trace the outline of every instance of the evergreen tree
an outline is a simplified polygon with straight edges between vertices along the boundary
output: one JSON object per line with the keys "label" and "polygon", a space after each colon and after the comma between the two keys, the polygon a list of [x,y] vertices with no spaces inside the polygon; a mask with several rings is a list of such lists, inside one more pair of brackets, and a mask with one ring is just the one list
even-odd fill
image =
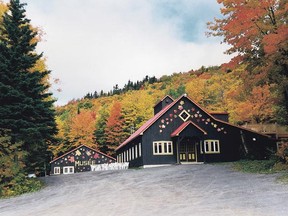
{"label": "evergreen tree", "polygon": [[109,116],[109,111],[107,105],[104,105],[100,111],[99,109],[99,115],[98,119],[96,123],[96,129],[94,133],[94,136],[99,149],[101,152],[108,153],[108,148],[106,144],[106,140],[105,131],[107,123],[107,120]]}
{"label": "evergreen tree", "polygon": [[9,6],[8,12],[3,15],[3,22],[0,32],[0,98],[0,128],[11,130],[11,143],[23,141],[22,150],[27,151],[27,156],[25,162],[28,171],[34,171],[44,166],[44,163],[48,156],[47,147],[48,143],[53,141],[53,136],[56,132],[56,126],[54,118],[53,100],[48,90],[49,86],[47,81],[50,71],[36,71],[34,67],[36,63],[42,56],[35,52],[37,42],[35,38],[37,36],[37,32],[31,28],[30,20],[26,18],[25,13],[24,4],[20,3],[19,0],[11,0]]}

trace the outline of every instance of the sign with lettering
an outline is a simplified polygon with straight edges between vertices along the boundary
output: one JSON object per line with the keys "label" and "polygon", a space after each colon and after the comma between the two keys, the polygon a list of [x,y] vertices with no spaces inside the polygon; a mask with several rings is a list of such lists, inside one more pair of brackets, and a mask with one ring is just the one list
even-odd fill
{"label": "sign with lettering", "polygon": [[82,145],[77,148],[76,148],[57,158],[50,162],[51,166],[51,174],[59,174],[63,173],[64,168],[70,167],[74,167],[73,172],[78,172],[91,171],[91,166],[104,164],[108,164],[115,163],[116,159],[101,152],[84,145]]}

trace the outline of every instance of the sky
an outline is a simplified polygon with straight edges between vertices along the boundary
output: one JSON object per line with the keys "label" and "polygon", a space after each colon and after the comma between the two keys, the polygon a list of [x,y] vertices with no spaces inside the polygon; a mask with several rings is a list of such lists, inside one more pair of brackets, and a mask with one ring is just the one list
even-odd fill
{"label": "sky", "polygon": [[[215,0],[48,0],[21,0],[27,4],[26,11],[27,18],[31,19],[32,25],[40,27],[45,33],[43,41],[38,44],[37,51],[42,52],[47,59],[47,65],[53,79],[60,79],[60,83],[52,86],[51,90],[57,99],[56,105],[63,105],[73,99],[81,98],[89,92],[110,91],[117,83],[121,89],[128,80],[134,81],[142,80],[146,75],[160,77],[164,75],[169,75],[180,72],[185,72],[205,66],[219,65],[230,60],[230,56],[223,54],[228,46],[220,44],[221,38],[208,38],[204,35],[207,30],[206,23],[220,16],[220,7]],[[59,87],[62,91],[58,92]]]}

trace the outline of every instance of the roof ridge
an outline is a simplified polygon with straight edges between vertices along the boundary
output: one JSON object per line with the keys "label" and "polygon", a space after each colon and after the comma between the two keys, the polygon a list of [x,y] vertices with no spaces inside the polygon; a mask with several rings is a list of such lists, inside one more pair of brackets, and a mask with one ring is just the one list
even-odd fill
{"label": "roof ridge", "polygon": [[190,120],[185,122],[184,122],[175,130],[171,133],[171,137],[178,136],[179,136],[179,135],[187,126],[191,124],[206,135],[207,133],[206,131],[199,126],[194,123],[194,122]]}

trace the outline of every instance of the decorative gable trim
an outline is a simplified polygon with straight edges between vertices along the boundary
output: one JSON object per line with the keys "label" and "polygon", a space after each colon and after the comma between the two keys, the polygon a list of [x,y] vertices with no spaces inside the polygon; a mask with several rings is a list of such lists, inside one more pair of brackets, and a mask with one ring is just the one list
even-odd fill
{"label": "decorative gable trim", "polygon": [[[220,120],[216,118],[204,108],[200,106],[200,105],[185,94],[184,94],[170,104],[165,107],[150,119],[144,124],[134,133],[127,139],[121,144],[116,148],[116,152],[118,150],[130,142],[138,137],[143,135],[146,130],[151,126],[159,119],[172,107],[176,104],[184,97],[191,101],[193,103],[201,110],[210,117],[213,121],[221,123],[225,125],[231,126],[236,128],[254,133],[262,136],[269,137],[269,136],[250,130],[242,127],[233,125],[227,122]],[[167,96],[163,97],[166,98]],[[206,130],[205,133],[207,134]]]}
{"label": "decorative gable trim", "polygon": [[197,129],[203,133],[205,135],[207,135],[207,132],[197,125],[191,121],[187,121],[189,122],[185,122],[179,127],[171,134],[171,137],[179,136],[182,131],[190,125],[192,125]]}
{"label": "decorative gable trim", "polygon": [[62,155],[52,160],[50,163],[52,163],[58,160],[58,159],[62,159],[61,158],[66,156],[67,155],[68,155],[73,152],[78,150],[79,148],[84,147],[85,147],[93,151],[97,152],[97,153],[109,158],[115,161],[116,161],[116,159],[99,151],[92,148],[83,144],[81,144],[81,145],[77,147]]}

